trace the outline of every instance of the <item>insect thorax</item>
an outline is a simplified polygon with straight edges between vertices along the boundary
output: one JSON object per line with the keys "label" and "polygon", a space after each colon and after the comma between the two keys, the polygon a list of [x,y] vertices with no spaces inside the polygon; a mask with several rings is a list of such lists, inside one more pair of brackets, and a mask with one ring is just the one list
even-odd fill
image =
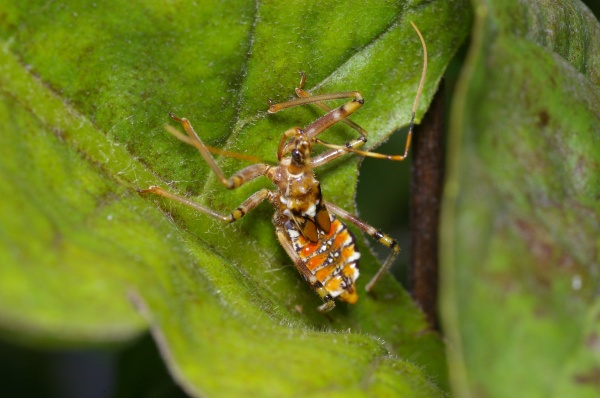
{"label": "insect thorax", "polygon": [[304,171],[298,174],[292,174],[288,172],[285,160],[267,175],[279,189],[276,194],[277,200],[273,203],[278,212],[290,219],[307,218],[314,220],[317,214],[317,211],[322,202],[320,185],[311,170]]}
{"label": "insect thorax", "polygon": [[294,250],[298,255],[303,267],[312,277],[304,276],[325,302],[338,298],[353,304],[357,299],[355,282],[359,275],[358,266],[359,254],[355,246],[355,239],[346,226],[329,213],[323,200],[319,183],[312,172],[307,170],[295,175],[288,172],[284,159],[279,166],[267,174],[279,189],[273,200],[276,210],[274,220],[275,224],[283,227]]}

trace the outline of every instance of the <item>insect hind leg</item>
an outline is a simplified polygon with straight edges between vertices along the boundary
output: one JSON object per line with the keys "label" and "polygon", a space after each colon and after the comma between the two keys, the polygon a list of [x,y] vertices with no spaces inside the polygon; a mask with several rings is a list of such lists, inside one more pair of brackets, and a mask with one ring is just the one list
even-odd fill
{"label": "insect hind leg", "polygon": [[366,233],[383,245],[390,248],[391,252],[383,264],[372,279],[366,284],[365,290],[369,293],[381,278],[391,267],[400,252],[400,248],[396,240],[365,222],[359,219],[359,218],[337,206],[327,202],[326,204],[327,208],[335,214],[357,226],[360,230]]}

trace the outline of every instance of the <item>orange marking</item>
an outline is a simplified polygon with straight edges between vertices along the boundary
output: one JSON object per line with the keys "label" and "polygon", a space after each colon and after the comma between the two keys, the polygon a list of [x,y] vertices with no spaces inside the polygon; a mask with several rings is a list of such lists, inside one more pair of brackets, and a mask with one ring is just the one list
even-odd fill
{"label": "orange marking", "polygon": [[343,245],[346,241],[348,238],[348,234],[347,230],[340,232],[336,237],[335,240],[332,246],[332,250],[337,250],[343,247]]}
{"label": "orange marking", "polygon": [[340,224],[340,221],[336,218],[331,224],[330,230],[329,231],[327,235],[330,237],[333,235],[338,228]]}
{"label": "orange marking", "polygon": [[346,266],[342,271],[343,275],[348,277],[352,278],[352,277],[356,271],[355,272],[355,268],[348,266]]}
{"label": "orange marking", "polygon": [[318,271],[317,271],[316,275],[315,275],[320,282],[322,282],[326,279],[330,272],[329,271],[327,268],[324,268]]}
{"label": "orange marking", "polygon": [[358,300],[358,294],[356,293],[356,289],[352,289],[351,291],[347,290],[341,293],[342,294],[338,297],[342,300],[349,303],[350,304],[355,304]]}
{"label": "orange marking", "polygon": [[348,246],[342,250],[342,252],[341,256],[346,259],[350,257],[351,255],[355,253],[355,249],[354,246]]}
{"label": "orange marking", "polygon": [[297,240],[298,244],[303,247],[307,245],[312,243],[309,241],[301,235],[297,238]]}
{"label": "orange marking", "polygon": [[326,289],[330,292],[334,292],[337,291],[341,289],[341,285],[340,287],[342,281],[341,278],[337,277],[336,277],[327,282],[326,287],[325,285]]}
{"label": "orange marking", "polygon": [[308,261],[306,265],[308,269],[312,271],[322,265],[327,258],[328,253],[324,253],[313,257]]}
{"label": "orange marking", "polygon": [[322,282],[322,281],[326,280],[328,276],[330,276],[333,271],[335,268],[335,264],[332,264],[319,270],[316,274],[317,279]]}
{"label": "orange marking", "polygon": [[302,248],[301,253],[300,252],[301,257],[306,258],[310,256],[320,245],[319,243],[310,243]]}

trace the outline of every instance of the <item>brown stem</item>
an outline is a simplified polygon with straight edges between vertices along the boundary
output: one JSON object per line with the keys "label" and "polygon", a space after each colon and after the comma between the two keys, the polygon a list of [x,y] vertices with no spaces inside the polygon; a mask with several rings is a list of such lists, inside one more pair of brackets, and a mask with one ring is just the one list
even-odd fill
{"label": "brown stem", "polygon": [[409,280],[413,297],[424,312],[430,325],[434,330],[439,330],[437,311],[438,273],[439,262],[438,253],[438,230],[443,182],[444,172],[444,87],[442,82],[421,124],[416,126],[413,140],[413,159],[411,167],[411,205],[410,209],[411,254],[409,274]]}

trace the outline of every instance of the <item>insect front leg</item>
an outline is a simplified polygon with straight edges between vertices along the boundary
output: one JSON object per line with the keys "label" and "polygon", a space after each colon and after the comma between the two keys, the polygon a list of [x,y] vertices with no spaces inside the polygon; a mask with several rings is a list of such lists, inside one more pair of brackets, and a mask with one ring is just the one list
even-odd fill
{"label": "insect front leg", "polygon": [[357,226],[362,231],[366,233],[378,241],[378,242],[391,249],[391,252],[383,264],[372,279],[366,285],[365,289],[368,293],[390,268],[400,252],[400,248],[398,245],[396,240],[365,222],[359,219],[359,218],[337,206],[327,202],[326,204],[327,208],[335,214]]}
{"label": "insect front leg", "polygon": [[[351,149],[356,149],[364,144],[367,140],[366,131],[360,126],[348,119],[349,116],[363,105],[364,101],[361,94],[357,91],[349,92],[326,94],[312,96],[307,92],[302,89],[305,80],[305,76],[303,73],[300,87],[296,88],[296,92],[300,98],[285,102],[276,104],[270,103],[269,113],[274,113],[287,108],[313,103],[328,111],[328,113],[324,115],[303,129],[306,135],[310,137],[316,142],[322,142],[315,137],[339,121],[343,122],[355,129],[361,134],[360,138],[346,143],[342,146],[333,149],[313,158],[311,162],[311,167],[316,168],[337,158],[348,152]],[[345,98],[355,98],[348,102],[337,108],[332,109],[322,101],[335,100]]]}
{"label": "insect front leg", "polygon": [[150,193],[176,201],[219,220],[229,223],[237,221],[250,211],[253,209],[266,199],[273,193],[267,189],[263,189],[253,194],[232,212],[226,215],[217,212],[205,206],[178,195],[169,192],[157,186],[151,186],[150,188],[143,190],[139,190],[138,192],[143,194]]}
{"label": "insect front leg", "polygon": [[[363,128],[348,118],[340,120],[360,133],[361,138],[357,140],[357,144],[353,145],[353,147],[357,147],[367,142],[367,131]],[[301,76],[301,80],[299,86],[295,90],[298,97],[303,98],[308,98],[312,96],[311,94],[303,89],[304,85],[306,81],[306,75],[304,72],[300,72]],[[315,104],[327,112],[333,111],[331,110],[333,109],[323,102],[316,102]]]}
{"label": "insect front leg", "polygon": [[[326,101],[350,98],[354,98],[340,107],[330,110],[329,112],[307,126],[303,130],[307,136],[313,138],[338,122],[347,118],[364,104],[364,100],[361,93],[356,91],[325,94],[303,97],[276,104],[270,103],[268,113],[275,113],[287,108],[308,104],[318,104]],[[366,141],[366,137],[362,137],[362,141]]]}

